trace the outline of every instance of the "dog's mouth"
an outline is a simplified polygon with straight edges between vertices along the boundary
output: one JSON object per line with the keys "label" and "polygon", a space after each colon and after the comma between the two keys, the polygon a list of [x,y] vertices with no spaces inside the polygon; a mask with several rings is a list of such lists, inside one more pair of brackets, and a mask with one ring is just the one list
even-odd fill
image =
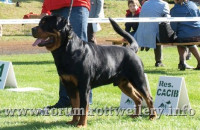
{"label": "dog's mouth", "polygon": [[54,43],[55,42],[54,37],[47,37],[46,39],[38,38],[36,40],[32,45],[33,46],[37,46],[41,47],[49,45]]}

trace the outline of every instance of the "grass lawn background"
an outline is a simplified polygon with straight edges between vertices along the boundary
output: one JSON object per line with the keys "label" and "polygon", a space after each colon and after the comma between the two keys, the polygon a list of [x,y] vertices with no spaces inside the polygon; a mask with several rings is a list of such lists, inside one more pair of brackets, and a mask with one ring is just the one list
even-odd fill
{"label": "grass lawn background", "polygon": [[[0,128],[11,129],[11,128],[18,129],[57,129],[74,128],[71,126],[65,125],[65,122],[70,120],[72,117],[58,116],[19,116],[9,117],[5,115],[3,109],[8,108],[42,108],[47,105],[54,104],[58,99],[58,78],[51,54],[46,52],[45,54],[19,55],[10,55],[0,56],[1,60],[6,61],[12,61],[14,68],[15,73],[19,87],[38,87],[43,89],[43,91],[31,92],[19,93],[15,92],[11,92],[4,90],[0,90],[0,119]],[[99,116],[90,116],[88,119],[88,129],[133,129],[147,129],[151,128],[156,129],[160,129],[167,128],[165,129],[191,128],[196,129],[200,127],[199,123],[200,119],[199,108],[200,99],[199,95],[200,91],[199,84],[199,77],[200,79],[199,71],[192,70],[180,71],[177,68],[178,61],[177,52],[176,48],[170,48],[164,48],[164,63],[167,67],[157,68],[154,67],[154,58],[153,49],[148,52],[139,52],[139,56],[140,56],[144,63],[145,69],[145,73],[147,73],[153,97],[155,100],[155,96],[159,78],[160,75],[183,77],[185,78],[187,88],[190,101],[192,107],[196,112],[195,116],[163,116],[159,119],[155,121],[149,121],[147,116],[143,116],[137,119],[132,119],[127,116],[105,116],[107,115]],[[121,93],[118,87],[113,87],[111,83],[110,85],[100,87],[93,90],[93,103],[90,107],[92,108],[119,107],[120,101]],[[195,66],[197,64],[193,56],[192,59],[187,62],[191,65]]]}

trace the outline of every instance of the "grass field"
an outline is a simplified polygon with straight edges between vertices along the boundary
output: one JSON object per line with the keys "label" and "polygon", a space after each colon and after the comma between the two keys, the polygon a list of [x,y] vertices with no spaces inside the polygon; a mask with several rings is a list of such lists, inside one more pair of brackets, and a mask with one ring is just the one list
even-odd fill
{"label": "grass field", "polygon": [[[44,91],[30,92],[26,92],[22,93],[18,92],[10,92],[6,90],[0,90],[0,129],[7,129],[5,130],[14,129],[64,129],[68,128],[71,129],[75,127],[64,124],[71,119],[71,117],[65,116],[30,116],[32,115],[24,116],[6,116],[4,109],[9,108],[16,108],[20,109],[25,108],[25,109],[42,108],[47,105],[54,104],[58,99],[58,78],[51,54],[47,52],[46,54],[18,55],[8,55],[0,56],[0,59],[4,61],[12,61],[14,68],[15,73],[19,88],[28,87],[35,87],[42,88]],[[158,129],[199,129],[200,114],[199,105],[200,101],[199,92],[200,94],[199,82],[200,76],[198,71],[191,70],[181,71],[177,69],[178,60],[178,56],[176,48],[164,48],[164,63],[167,67],[157,68],[154,67],[154,55],[152,49],[148,52],[139,52],[139,56],[140,56],[144,63],[145,68],[145,72],[147,73],[153,97],[155,100],[155,96],[159,78],[160,75],[183,77],[185,78],[187,88],[190,101],[192,107],[196,112],[195,116],[161,116],[161,118],[154,121],[149,121],[147,116],[143,116],[137,119],[132,119],[127,116],[105,116],[107,115],[99,116],[97,115],[93,116],[89,116],[87,129]],[[107,85],[93,90],[93,104],[89,107],[94,108],[119,107],[121,94],[120,90],[118,88],[111,85]],[[192,59],[187,62],[191,65],[196,66],[196,62],[193,56]]]}

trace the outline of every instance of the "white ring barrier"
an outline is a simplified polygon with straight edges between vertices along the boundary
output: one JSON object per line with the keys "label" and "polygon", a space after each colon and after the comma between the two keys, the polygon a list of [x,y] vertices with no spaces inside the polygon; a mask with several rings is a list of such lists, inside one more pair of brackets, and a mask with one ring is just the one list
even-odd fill
{"label": "white ring barrier", "polygon": [[[141,17],[139,18],[112,18],[117,22],[175,22],[192,21],[200,21],[200,17]],[[38,24],[40,20],[41,19],[0,19],[0,24],[30,24]],[[109,23],[109,19],[107,18],[89,18],[88,21],[88,23]]]}
{"label": "white ring barrier", "polygon": [[[139,18],[112,18],[117,22],[172,22],[187,21],[200,21],[200,17],[141,17]],[[109,23],[109,22],[108,18],[89,18],[88,21],[88,23]]]}

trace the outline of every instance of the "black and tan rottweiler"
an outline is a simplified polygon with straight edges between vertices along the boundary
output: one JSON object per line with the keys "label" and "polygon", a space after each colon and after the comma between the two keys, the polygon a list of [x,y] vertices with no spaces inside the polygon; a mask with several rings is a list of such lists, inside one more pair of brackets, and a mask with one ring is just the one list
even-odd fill
{"label": "black and tan rottweiler", "polygon": [[72,27],[70,26],[65,18],[58,16],[46,16],[40,20],[39,26],[32,28],[33,37],[38,38],[33,45],[37,45],[41,47],[45,46],[52,54],[54,58],[55,63],[60,79],[63,83],[67,89],[68,95],[70,96],[72,108],[80,108],[85,111],[79,115],[74,110],[73,120],[67,123],[73,124],[77,124],[78,127],[87,127],[87,117],[89,105],[89,90],[99,86],[108,84],[112,83],[120,88],[122,92],[129,96],[129,97],[133,99],[136,105],[136,116],[135,114],[131,117],[137,117],[139,114],[139,106],[142,102],[142,97],[144,98],[150,110],[154,112],[149,115],[151,120],[156,118],[156,113],[153,106],[153,102],[149,92],[146,85],[144,72],[142,63],[140,59],[136,54],[138,47],[137,42],[128,33],[121,29],[118,25],[114,20],[110,19],[110,21],[115,31],[129,41],[130,46],[126,47],[116,46],[102,46],[87,42],[81,40],[73,31]]}

